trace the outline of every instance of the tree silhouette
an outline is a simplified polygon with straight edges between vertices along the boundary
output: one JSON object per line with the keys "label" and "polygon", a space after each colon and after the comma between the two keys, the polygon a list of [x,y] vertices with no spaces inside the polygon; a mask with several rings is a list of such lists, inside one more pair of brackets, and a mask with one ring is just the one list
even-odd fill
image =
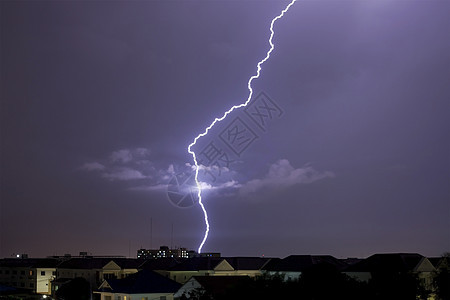
{"label": "tree silhouette", "polygon": [[83,278],[76,278],[64,284],[56,291],[55,295],[57,300],[91,300],[91,290],[89,282]]}

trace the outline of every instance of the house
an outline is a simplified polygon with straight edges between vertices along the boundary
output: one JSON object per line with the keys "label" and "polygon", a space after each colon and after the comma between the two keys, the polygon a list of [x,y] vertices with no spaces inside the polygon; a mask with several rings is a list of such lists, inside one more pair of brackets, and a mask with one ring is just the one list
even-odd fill
{"label": "house", "polygon": [[435,268],[428,258],[416,253],[391,253],[387,254],[375,254],[355,264],[349,266],[342,272],[359,281],[367,282],[374,278],[388,278],[393,274],[406,274],[411,273],[416,274],[421,281],[424,287],[431,288],[432,280],[432,272],[435,271]]}
{"label": "house", "polygon": [[334,268],[338,270],[344,269],[347,265],[343,261],[333,257],[329,255],[292,255],[280,260],[279,258],[270,260],[262,269],[265,274],[272,275],[278,275],[283,276],[284,281],[294,280],[298,280],[302,273],[310,269],[315,266],[320,265],[330,265]]}
{"label": "house", "polygon": [[136,273],[139,266],[144,263],[142,260],[122,258],[100,257],[85,257],[81,258],[72,258],[61,263],[58,267],[54,291],[58,289],[58,284],[61,284],[75,278],[80,277],[86,279],[90,284],[93,289],[97,288],[104,280],[109,279],[124,278],[131,274]]}
{"label": "house", "polygon": [[254,277],[262,275],[262,270],[265,265],[271,260],[271,258],[257,257],[226,257],[225,259],[233,268],[235,272],[228,272],[232,275],[237,276],[245,276]]}
{"label": "house", "polygon": [[182,260],[178,258],[160,258],[158,259],[150,259],[146,260],[140,265],[140,269],[151,270],[159,272],[161,272],[165,270],[168,270],[180,264]]}
{"label": "house", "polygon": [[428,259],[432,264],[435,268],[436,270],[443,269],[448,269],[450,266],[450,256],[444,256],[440,257],[428,257]]}
{"label": "house", "polygon": [[51,282],[56,276],[56,267],[60,261],[56,259],[49,259],[41,258],[37,259],[29,258],[16,258],[12,259],[0,259],[0,285],[8,286],[30,291],[37,294],[50,295],[51,293]]}
{"label": "house", "polygon": [[235,270],[226,260],[222,258],[210,257],[197,257],[195,258],[187,259],[176,265],[166,270],[157,271],[162,275],[165,276],[173,280],[183,284],[193,276],[217,276],[234,275]]}
{"label": "house", "polygon": [[250,284],[251,278],[247,276],[192,276],[186,283],[182,285],[180,289],[175,293],[174,298],[177,299],[183,298],[188,299],[195,293],[204,293],[208,295],[214,299],[222,297],[231,289],[236,288]]}
{"label": "house", "polygon": [[152,300],[156,299],[161,300],[172,300],[174,299],[173,295],[178,291],[181,286],[182,285],[161,275],[151,270],[143,270],[122,279],[106,279],[100,286],[98,290],[93,293],[96,294],[100,294],[100,300]]}

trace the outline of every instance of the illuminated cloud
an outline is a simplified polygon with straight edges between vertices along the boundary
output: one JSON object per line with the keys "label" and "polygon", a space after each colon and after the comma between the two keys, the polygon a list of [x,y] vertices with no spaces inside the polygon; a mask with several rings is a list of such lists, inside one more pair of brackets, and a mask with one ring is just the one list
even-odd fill
{"label": "illuminated cloud", "polygon": [[110,159],[114,162],[129,163],[133,158],[130,150],[124,149],[116,151],[115,151],[110,155]]}
{"label": "illuminated cloud", "polygon": [[155,184],[153,185],[142,185],[129,188],[128,189],[128,190],[135,191],[154,192],[157,191],[165,191],[167,188],[167,184]]}
{"label": "illuminated cloud", "polygon": [[[237,194],[246,195],[264,189],[280,189],[299,184],[308,184],[322,179],[334,177],[334,173],[329,171],[318,171],[310,165],[306,165],[300,168],[294,168],[287,159],[281,159],[270,165],[268,172],[261,178],[246,180],[242,179],[243,174],[229,168],[214,165],[208,166],[199,165],[199,178],[202,190],[212,195],[233,196]],[[189,173],[195,171],[195,166],[190,163],[186,163],[182,165],[170,164],[163,166],[156,166],[150,159],[150,150],[143,148],[135,148],[133,149],[122,149],[114,151],[103,160],[85,163],[78,169],[89,172],[96,172],[102,178],[112,181],[122,181],[127,182],[127,189],[134,191],[145,191],[152,192],[164,190],[173,176],[181,172]]]}
{"label": "illuminated cloud", "polygon": [[143,179],[148,178],[140,172],[140,171],[128,168],[120,168],[120,169],[104,172],[101,177],[111,180],[123,180],[127,181],[130,180]]}
{"label": "illuminated cloud", "polygon": [[249,181],[242,186],[240,190],[241,194],[247,194],[252,193],[264,188],[284,188],[299,184],[307,184],[326,178],[330,178],[335,176],[333,172],[329,171],[321,172],[316,170],[311,166],[307,165],[301,168],[294,168],[287,159],[281,159],[270,166],[269,171],[263,179],[254,179]]}
{"label": "illuminated cloud", "polygon": [[145,148],[137,148],[133,149],[123,149],[112,152],[110,156],[110,160],[114,163],[121,163],[125,164],[133,161],[137,163],[147,162],[146,161],[146,160],[150,154],[150,150]]}
{"label": "illuminated cloud", "polygon": [[100,171],[100,177],[113,181],[128,181],[146,179],[153,177],[149,174],[153,173],[154,168],[150,160],[148,160],[150,150],[143,148],[135,148],[133,149],[122,149],[112,152],[108,157],[108,159],[101,160],[101,162],[92,162],[83,164],[79,169],[86,171]]}

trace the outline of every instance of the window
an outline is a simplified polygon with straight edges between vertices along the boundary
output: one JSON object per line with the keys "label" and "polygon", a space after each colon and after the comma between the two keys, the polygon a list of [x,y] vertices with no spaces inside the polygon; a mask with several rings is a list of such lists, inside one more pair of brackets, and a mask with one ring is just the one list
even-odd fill
{"label": "window", "polygon": [[17,275],[17,270],[13,270],[12,273],[13,275]]}
{"label": "window", "polygon": [[29,272],[29,276],[33,276],[33,271],[31,269]]}
{"label": "window", "polygon": [[5,270],[5,274],[9,274],[9,270]]}
{"label": "window", "polygon": [[45,276],[45,271],[41,271],[41,276]]}
{"label": "window", "polygon": [[0,270],[0,274],[4,273],[2,272],[4,271]]}
{"label": "window", "polygon": [[25,287],[25,283],[23,282],[21,282],[20,285],[21,287]]}
{"label": "window", "polygon": [[34,288],[34,283],[30,283],[30,288]]}
{"label": "window", "polygon": [[55,276],[56,276],[56,271],[52,271],[52,275]]}
{"label": "window", "polygon": [[21,270],[21,275],[25,275],[25,270]]}

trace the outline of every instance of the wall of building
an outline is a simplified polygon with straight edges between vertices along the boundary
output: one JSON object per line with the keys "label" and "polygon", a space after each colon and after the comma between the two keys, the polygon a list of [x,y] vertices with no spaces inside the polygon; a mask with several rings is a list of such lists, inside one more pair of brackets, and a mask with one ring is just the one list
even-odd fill
{"label": "wall of building", "polygon": [[36,271],[36,293],[50,295],[51,293],[51,282],[55,277],[56,279],[56,268],[37,268]]}
{"label": "wall of building", "polygon": [[0,267],[0,284],[30,290],[37,293],[42,294],[49,295],[51,292],[51,281],[55,278],[56,272],[56,268],[40,268],[14,267]]}

